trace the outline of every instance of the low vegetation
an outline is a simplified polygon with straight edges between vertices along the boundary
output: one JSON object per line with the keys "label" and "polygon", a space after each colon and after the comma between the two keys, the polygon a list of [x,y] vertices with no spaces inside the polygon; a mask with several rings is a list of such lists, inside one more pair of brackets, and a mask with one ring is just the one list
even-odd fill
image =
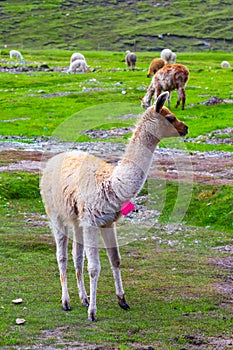
{"label": "low vegetation", "polygon": [[[106,128],[111,128],[116,121],[119,125],[125,126],[125,121],[110,119],[113,107],[116,115],[128,113],[135,114],[142,112],[138,98],[143,97],[150,81],[146,76],[148,66],[155,54],[149,53],[138,53],[137,71],[130,72],[125,68],[124,53],[92,52],[84,52],[87,62],[95,71],[88,74],[80,74],[66,75],[65,70],[69,64],[69,58],[72,52],[60,51],[32,51],[24,54],[27,61],[45,62],[51,68],[51,72],[30,72],[23,74],[16,71],[0,74],[1,90],[1,100],[2,106],[0,120],[0,134],[5,135],[25,136],[29,138],[45,136],[51,136],[64,121],[69,120],[72,116],[77,115],[75,121],[79,123],[76,127],[78,131],[92,129],[104,124]],[[232,93],[228,87],[232,77],[232,69],[221,69],[220,64],[224,58],[230,60],[230,54],[210,52],[205,54],[189,53],[179,53],[176,61],[188,66],[190,70],[190,77],[186,89],[187,97],[185,110],[177,109],[177,115],[189,125],[189,138],[195,137],[206,134],[217,129],[223,129],[231,125],[231,103],[226,103],[210,106],[201,104],[213,96],[223,99],[232,99]],[[232,145],[222,143],[217,150],[230,150]],[[171,107],[173,111],[177,97],[176,92],[172,92]],[[191,143],[186,147],[197,150],[197,146]],[[208,145],[207,150],[214,149],[215,146]],[[95,112],[98,107],[103,116]],[[6,50],[2,54],[2,58],[7,56]],[[130,124],[132,125],[136,122],[134,117]],[[7,64],[0,63],[1,68]],[[30,62],[26,65],[30,67]]]}
{"label": "low vegetation", "polygon": [[12,0],[9,2],[1,1],[0,21],[5,24],[0,29],[1,44],[11,46],[15,46],[19,49],[31,49],[36,47],[40,49],[55,48],[73,50],[125,50],[130,49],[140,51],[158,51],[167,47],[177,51],[196,51],[213,49],[232,50],[232,5],[231,1],[210,0],[206,1],[197,0],[183,1],[154,1],[150,0],[142,1],[132,1],[110,0],[98,2],[91,0],[75,2],[71,0],[51,0],[43,2],[24,0]]}
{"label": "low vegetation", "polygon": [[[105,252],[101,250],[102,269],[99,283],[98,294],[99,318],[97,323],[91,324],[86,320],[86,311],[79,302],[72,262],[70,258],[69,278],[70,291],[73,310],[69,313],[62,312],[60,302],[60,284],[56,261],[54,240],[45,221],[44,212],[38,189],[38,177],[24,173],[1,174],[1,215],[2,222],[0,233],[1,278],[0,291],[1,332],[0,345],[5,346],[42,344],[43,346],[55,344],[59,347],[69,344],[86,344],[85,349],[95,344],[108,348],[113,347],[123,349],[151,346],[157,349],[176,349],[196,341],[205,342],[208,337],[230,337],[232,317],[230,303],[228,306],[226,297],[216,290],[216,285],[227,279],[229,272],[207,263],[210,258],[225,256],[214,248],[231,243],[232,225],[224,226],[224,232],[186,226],[169,231],[158,224],[150,228],[146,239],[136,241],[120,248],[123,259],[122,270],[126,292],[131,308],[129,312],[122,311],[116,303],[111,273]],[[194,207],[198,205],[206,209],[204,198],[213,196],[209,187],[197,186],[194,193],[185,223],[190,226],[196,217]],[[226,186],[216,209],[221,210],[222,203],[230,194],[231,188]],[[23,318],[26,322],[21,327],[15,324],[16,318]],[[209,225],[209,216],[206,210],[206,219],[202,218],[202,225]],[[11,300],[23,298],[22,304],[14,305]],[[172,202],[173,194],[169,190],[168,200]]]}

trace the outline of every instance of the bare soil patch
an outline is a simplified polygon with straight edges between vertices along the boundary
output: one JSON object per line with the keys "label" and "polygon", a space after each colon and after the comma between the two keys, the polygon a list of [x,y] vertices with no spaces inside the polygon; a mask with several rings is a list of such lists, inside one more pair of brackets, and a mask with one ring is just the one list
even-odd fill
{"label": "bare soil patch", "polygon": [[[192,181],[199,183],[215,185],[220,184],[233,184],[233,157],[231,152],[219,152],[215,151],[209,152],[191,152],[191,154],[185,151],[174,150],[158,148],[155,152],[151,168],[149,173],[149,177],[178,181]],[[124,152],[125,145],[115,143],[103,142],[67,143],[62,144],[52,140],[47,141],[42,140],[38,140],[31,144],[27,144],[22,142],[0,142],[0,172],[9,171],[23,171],[39,173],[44,162],[55,154],[65,151],[76,149],[86,151],[96,156],[98,156],[115,165]]]}

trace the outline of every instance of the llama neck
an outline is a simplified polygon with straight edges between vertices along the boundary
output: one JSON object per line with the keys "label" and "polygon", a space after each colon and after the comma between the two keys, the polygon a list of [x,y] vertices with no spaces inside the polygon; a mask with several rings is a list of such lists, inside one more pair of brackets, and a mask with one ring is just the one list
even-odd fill
{"label": "llama neck", "polygon": [[146,112],[139,121],[124,155],[114,170],[112,176],[112,183],[115,193],[122,202],[132,199],[140,190],[144,184],[152,161],[154,151],[160,139],[158,132],[158,121],[154,116],[153,121]]}

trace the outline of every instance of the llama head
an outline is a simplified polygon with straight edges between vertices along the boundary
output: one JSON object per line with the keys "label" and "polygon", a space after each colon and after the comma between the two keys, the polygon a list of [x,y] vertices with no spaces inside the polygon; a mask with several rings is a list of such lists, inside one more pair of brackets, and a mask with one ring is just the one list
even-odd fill
{"label": "llama head", "polygon": [[150,103],[146,97],[146,95],[144,98],[140,98],[139,96],[139,101],[140,99],[141,103],[142,108],[147,109],[150,105]]}
{"label": "llama head", "polygon": [[154,120],[153,124],[156,126],[152,130],[153,134],[155,131],[155,136],[160,139],[168,137],[185,136],[188,132],[188,127],[173,114],[169,109],[164,106],[164,104],[167,99],[169,95],[169,92],[165,92],[160,94],[156,100],[153,106],[149,107],[146,112],[149,117],[151,121]]}

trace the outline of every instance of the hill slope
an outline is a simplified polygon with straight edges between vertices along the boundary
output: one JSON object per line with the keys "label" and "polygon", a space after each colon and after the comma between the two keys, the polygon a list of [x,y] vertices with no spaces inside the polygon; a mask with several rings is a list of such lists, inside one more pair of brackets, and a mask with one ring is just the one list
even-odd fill
{"label": "hill slope", "polygon": [[50,0],[46,1],[32,0],[16,0],[6,1],[2,0],[0,4],[0,17],[1,23],[0,32],[0,46],[17,47],[22,49],[39,48],[57,48],[85,50],[92,50],[101,49],[118,51],[132,48],[134,50],[158,51],[165,47],[182,51],[193,51],[211,49],[231,50],[233,42],[232,36],[233,28],[233,8],[231,0],[177,0],[165,0],[155,1],[151,0],[141,1],[131,0],[127,1],[117,0],[107,0],[103,1],[85,0],[80,1],[68,0]]}

